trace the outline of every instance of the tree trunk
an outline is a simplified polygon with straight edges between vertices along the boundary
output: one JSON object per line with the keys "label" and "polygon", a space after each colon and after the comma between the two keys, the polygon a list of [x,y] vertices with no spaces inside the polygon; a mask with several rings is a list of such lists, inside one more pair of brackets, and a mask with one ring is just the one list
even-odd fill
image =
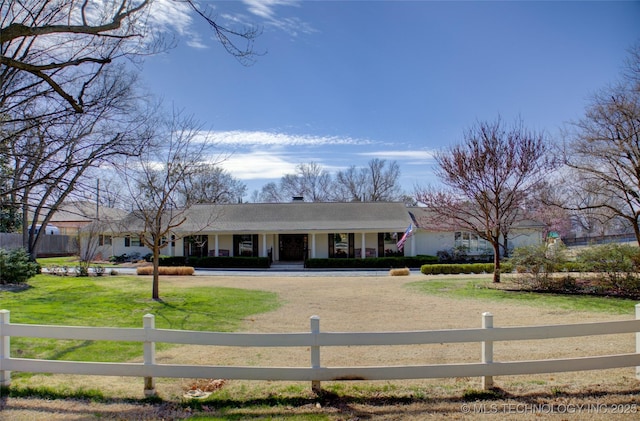
{"label": "tree trunk", "polygon": [[638,222],[638,217],[636,217],[632,224],[634,231],[635,236],[638,244],[640,247],[640,225]]}
{"label": "tree trunk", "polygon": [[493,244],[494,254],[494,263],[493,282],[496,283],[500,283],[500,246],[498,242],[497,243]]}
{"label": "tree trunk", "polygon": [[153,278],[152,295],[152,299],[157,301],[160,300],[159,295],[159,262],[160,252],[158,244],[154,243],[158,240],[154,241],[153,254]]}

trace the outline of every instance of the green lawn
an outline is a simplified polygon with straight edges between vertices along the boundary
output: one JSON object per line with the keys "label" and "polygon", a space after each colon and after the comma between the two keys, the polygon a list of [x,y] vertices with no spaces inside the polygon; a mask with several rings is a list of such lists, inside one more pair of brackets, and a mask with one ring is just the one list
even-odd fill
{"label": "green lawn", "polygon": [[428,278],[427,280],[409,283],[405,286],[420,293],[464,299],[480,299],[498,301],[520,302],[527,305],[532,305],[550,307],[561,309],[579,311],[595,311],[616,314],[635,314],[635,300],[581,295],[570,295],[538,293],[515,290],[517,286],[513,285],[513,289],[509,289],[509,281],[505,280],[498,288],[489,281],[473,279],[447,278]]}
{"label": "green lawn", "polygon": [[[67,266],[65,267],[73,268],[79,265],[79,256],[64,256],[62,257],[56,257],[38,258],[36,259],[39,265],[43,268],[51,267],[55,266],[62,267]],[[97,265],[105,267],[117,267],[117,264],[112,263],[108,262],[101,262],[98,264],[91,264],[92,267]]]}
{"label": "green lawn", "polygon": [[[50,275],[39,275],[29,281],[30,288],[18,292],[0,291],[0,309],[10,310],[11,323],[41,324],[85,326],[142,327],[143,315],[150,313],[155,315],[156,327],[161,328],[189,330],[234,331],[247,316],[272,310],[280,306],[276,294],[268,292],[212,287],[179,288],[178,283],[160,283],[160,294],[162,301],[151,300],[151,282],[148,277],[142,278],[134,276],[79,277],[61,277]],[[56,340],[15,337],[11,339],[12,356],[18,357],[87,361],[94,360],[109,361],[123,361],[142,356],[142,343],[129,342]],[[158,344],[158,350],[171,345]]]}
{"label": "green lawn", "polygon": [[68,266],[70,267],[78,265],[78,256],[65,256],[61,257],[38,258],[36,259],[42,268],[43,267],[51,266],[55,265],[60,266]]}

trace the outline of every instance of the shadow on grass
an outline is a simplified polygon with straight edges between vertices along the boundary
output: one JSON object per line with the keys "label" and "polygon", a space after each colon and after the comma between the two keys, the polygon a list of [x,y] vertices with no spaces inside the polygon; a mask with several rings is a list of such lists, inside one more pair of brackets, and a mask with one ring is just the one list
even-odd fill
{"label": "shadow on grass", "polygon": [[[504,413],[506,408],[543,406],[550,412],[562,412],[570,402],[574,407],[605,404],[609,407],[637,408],[637,396],[640,391],[640,386],[622,390],[611,391],[603,390],[591,390],[576,392],[560,392],[556,390],[518,395],[514,395],[498,388],[488,391],[467,390],[461,395],[431,397],[427,396],[395,396],[381,392],[359,395],[340,394],[328,391],[324,391],[317,395],[299,396],[280,396],[276,394],[253,399],[238,399],[218,397],[214,394],[205,399],[165,400],[157,397],[141,399],[106,398],[99,390],[57,391],[47,387],[27,388],[0,388],[0,410],[7,409],[20,410],[20,403],[11,403],[10,398],[42,399],[47,401],[64,400],[76,402],[67,409],[60,405],[54,405],[54,409],[48,409],[46,404],[29,406],[41,412],[54,411],[58,414],[85,414],[84,409],[77,403],[90,402],[105,404],[104,408],[86,407],[86,414],[106,416],[117,416],[119,420],[138,419],[146,413],[156,417],[175,416],[179,413],[187,414],[195,419],[261,419],[268,418],[325,419],[333,417],[355,419],[369,419],[376,416],[419,417],[428,414],[446,417],[465,414],[464,409],[472,401],[474,410],[482,408],[497,408],[497,412]],[[136,408],[116,408],[120,404],[132,405]]]}

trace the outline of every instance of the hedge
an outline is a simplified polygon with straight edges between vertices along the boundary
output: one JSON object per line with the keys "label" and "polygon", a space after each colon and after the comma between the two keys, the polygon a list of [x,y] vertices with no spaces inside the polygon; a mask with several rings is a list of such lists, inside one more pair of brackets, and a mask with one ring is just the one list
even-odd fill
{"label": "hedge", "polygon": [[393,268],[416,267],[437,262],[437,257],[433,256],[406,256],[404,257],[394,257],[364,258],[315,258],[306,260],[306,267],[315,269],[330,268],[377,268],[388,269]]}
{"label": "hedge", "polygon": [[190,257],[186,260],[189,266],[203,268],[270,268],[270,261],[268,257],[228,257]]}
{"label": "hedge", "polygon": [[421,273],[426,275],[433,274],[472,274],[493,273],[494,269],[494,263],[472,263],[470,264],[429,264],[421,266]]}

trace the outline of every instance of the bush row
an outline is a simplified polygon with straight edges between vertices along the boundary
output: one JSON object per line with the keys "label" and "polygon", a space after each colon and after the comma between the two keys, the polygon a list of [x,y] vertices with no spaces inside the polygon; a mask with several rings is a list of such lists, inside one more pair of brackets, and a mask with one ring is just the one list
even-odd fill
{"label": "bush row", "polygon": [[494,269],[494,263],[467,263],[465,264],[429,264],[421,266],[421,273],[426,275],[437,274],[471,274],[492,273]]}
{"label": "bush row", "polygon": [[407,256],[405,257],[388,257],[368,258],[364,259],[360,258],[320,258],[308,259],[306,262],[306,267],[315,269],[330,268],[381,268],[383,269],[411,267],[420,267],[423,265],[437,262],[437,257],[433,256]]}
{"label": "bush row", "polygon": [[[203,268],[270,268],[270,259],[267,257],[188,257],[187,262],[188,266]],[[184,265],[184,257],[183,262],[181,265]]]}

